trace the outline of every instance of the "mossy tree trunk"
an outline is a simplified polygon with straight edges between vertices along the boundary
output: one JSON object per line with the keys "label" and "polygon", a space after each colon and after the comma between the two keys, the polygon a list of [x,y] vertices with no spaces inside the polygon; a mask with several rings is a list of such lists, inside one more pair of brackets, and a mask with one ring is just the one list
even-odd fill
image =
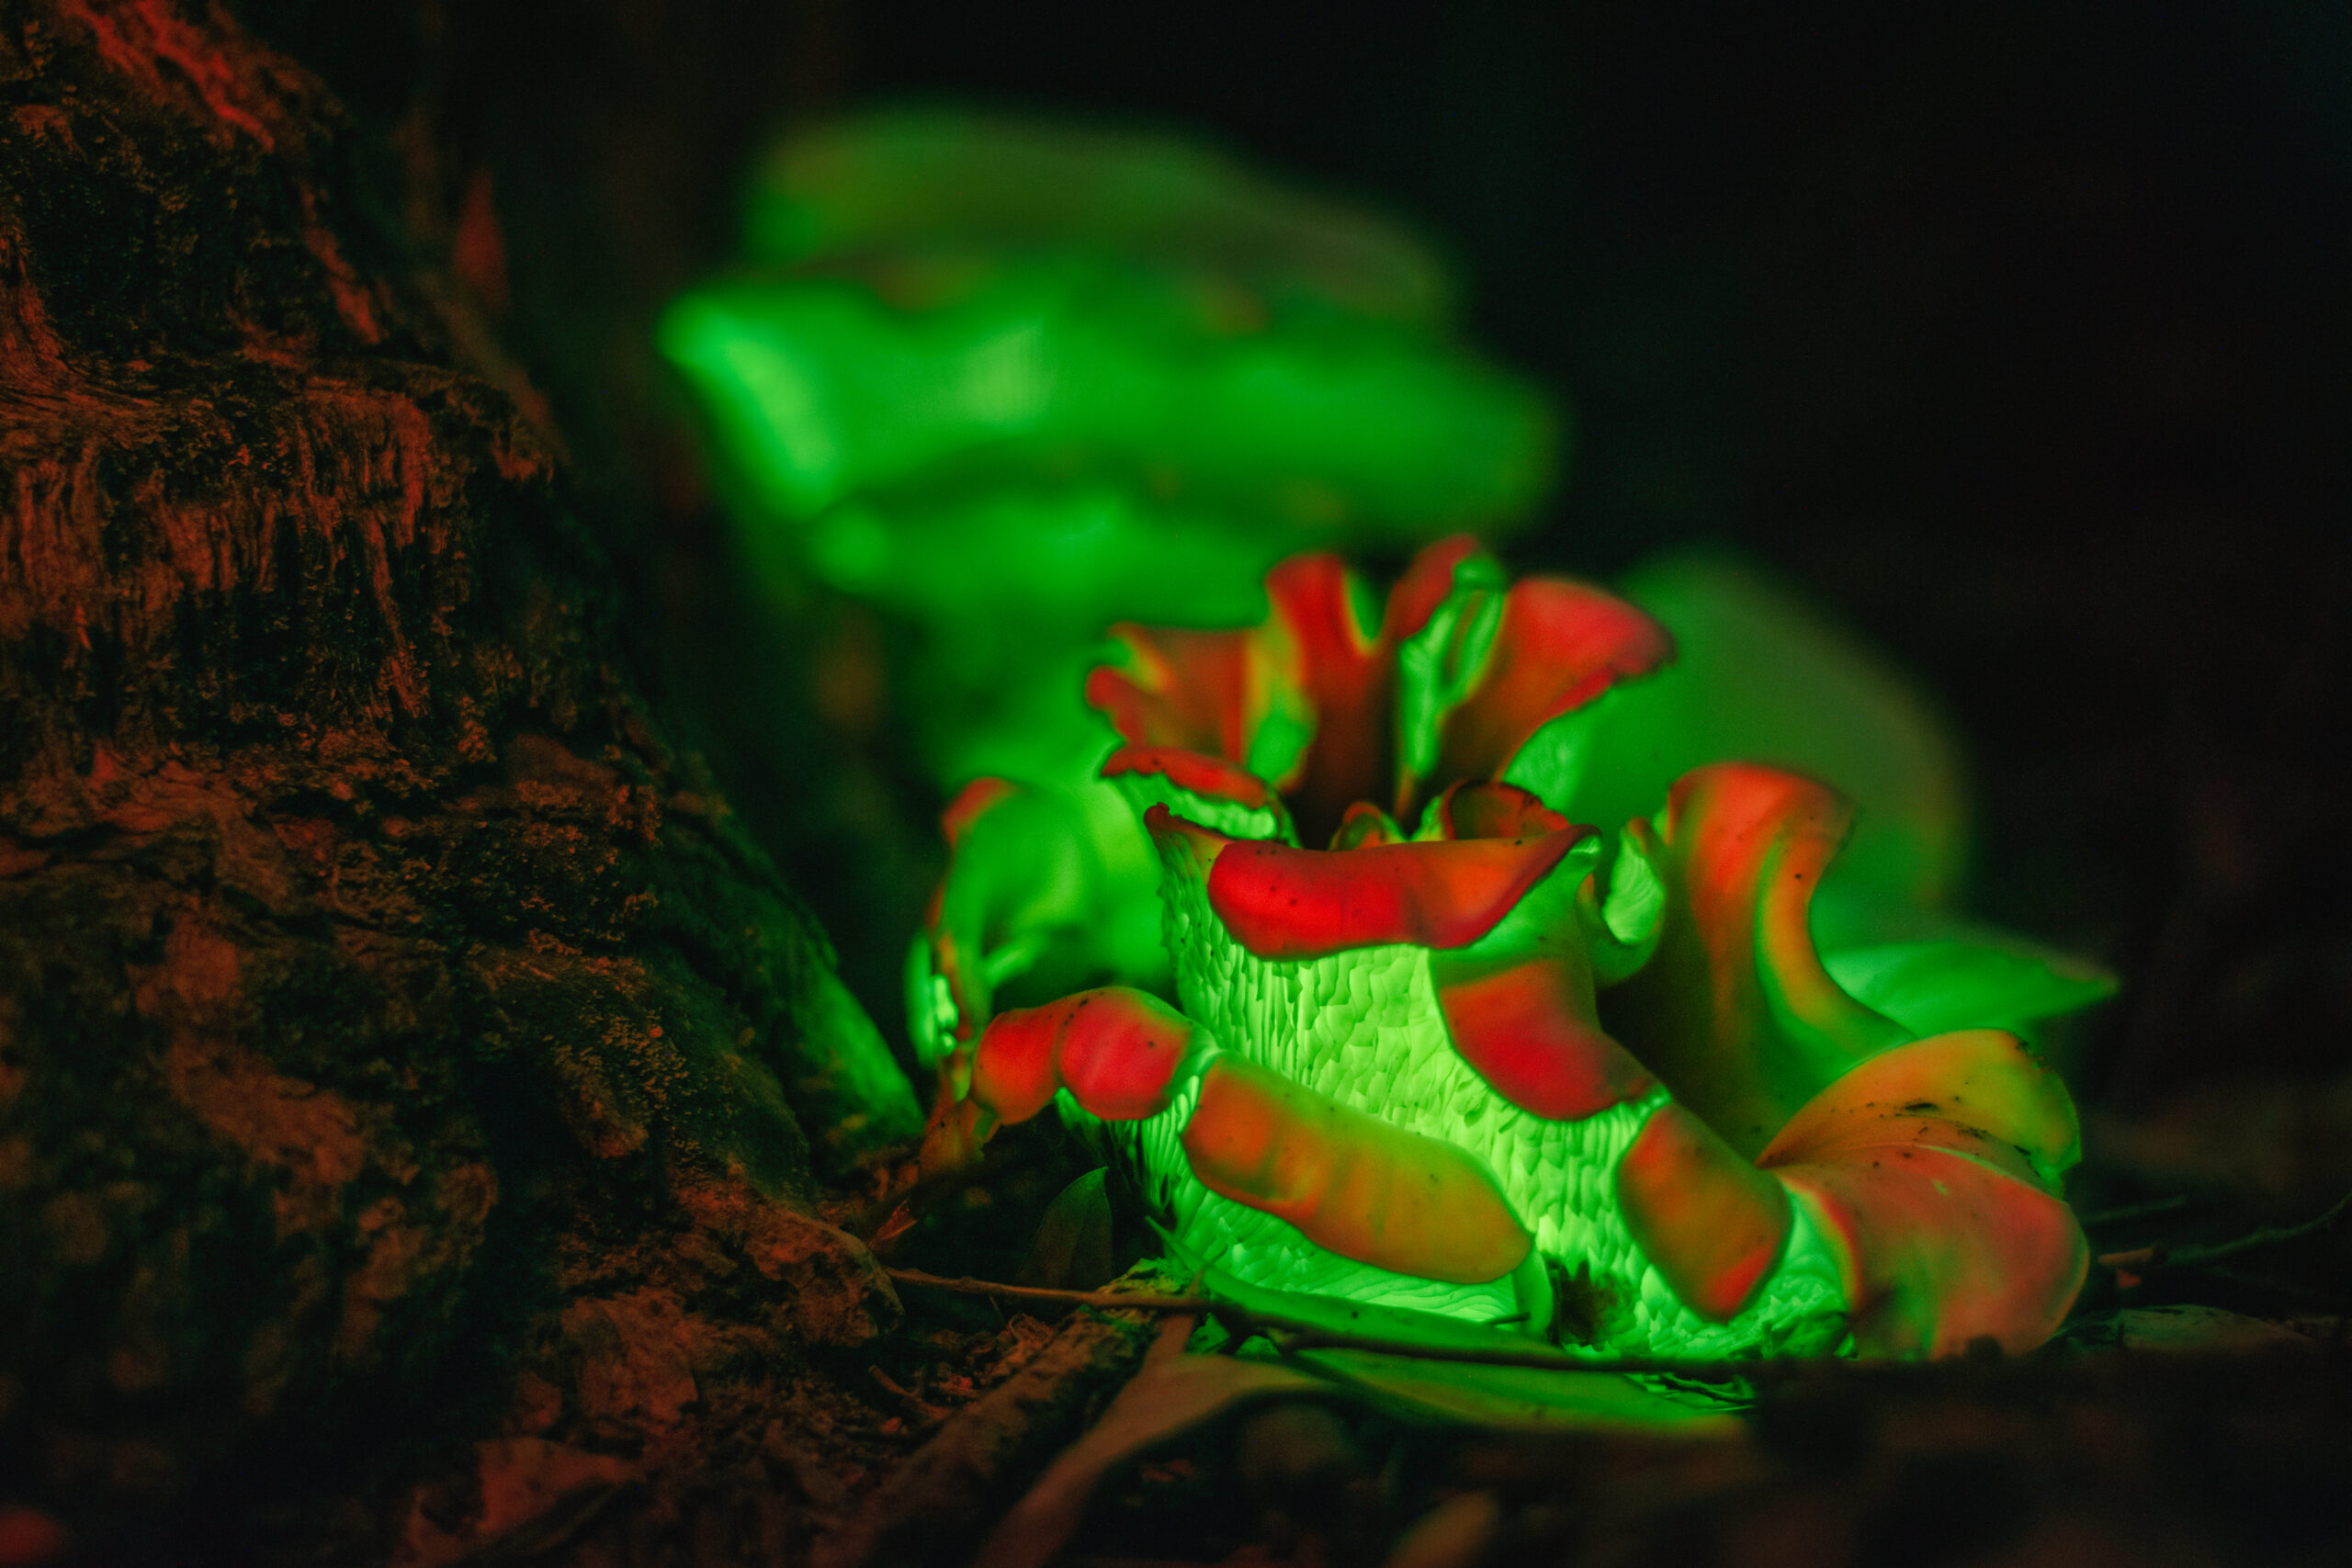
{"label": "mossy tree trunk", "polygon": [[[563,1480],[662,1474],[704,1462],[718,1411],[738,1423],[819,1357],[881,1332],[898,1305],[865,1249],[816,1216],[820,1180],[913,1124],[913,1099],[833,972],[828,944],[693,763],[673,752],[618,651],[610,572],[572,513],[546,407],[494,347],[475,299],[357,212],[340,111],[317,83],[214,10],[170,0],[17,0],[0,16],[0,1504],[29,1501],[99,1535],[134,1517],[182,1532],[198,1514],[246,1521],[325,1491],[390,1488],[421,1443],[469,1444]],[[346,1527],[431,1542],[445,1525],[387,1508]]]}

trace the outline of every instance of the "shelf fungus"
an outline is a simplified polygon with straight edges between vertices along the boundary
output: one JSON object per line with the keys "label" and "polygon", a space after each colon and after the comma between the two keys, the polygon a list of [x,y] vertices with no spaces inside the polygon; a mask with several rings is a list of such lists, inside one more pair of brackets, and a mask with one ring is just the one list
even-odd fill
{"label": "shelf fungus", "polygon": [[1816,902],[1855,817],[1838,788],[1781,766],[1723,758],[1681,772],[1652,816],[1593,824],[1577,815],[1613,755],[1603,719],[1674,658],[1673,637],[1645,611],[1600,589],[1557,577],[1510,582],[1469,539],[1424,548],[1379,608],[1337,557],[1302,555],[1269,573],[1264,623],[1231,632],[1119,626],[1086,694],[1119,737],[1101,773],[1135,805],[1157,848],[1175,1004],[1116,985],[989,1014],[988,913],[1050,896],[1048,867],[965,849],[991,821],[1016,834],[1020,792],[983,784],[950,815],[958,852],[917,956],[915,998],[942,1071],[932,1154],[940,1159],[1048,1106],[1125,1131],[1174,1250],[1242,1282],[1501,1323],[1590,1353],[1710,1359],[1778,1353],[1951,1354],[1985,1337],[2018,1352],[2052,1334],[2084,1279],[2086,1242],[2059,1190],[2079,1142],[2068,1092],[2016,1032],[2024,1015],[2080,1005],[2098,985],[1982,936],[1848,942],[1834,964],[1816,944]]}

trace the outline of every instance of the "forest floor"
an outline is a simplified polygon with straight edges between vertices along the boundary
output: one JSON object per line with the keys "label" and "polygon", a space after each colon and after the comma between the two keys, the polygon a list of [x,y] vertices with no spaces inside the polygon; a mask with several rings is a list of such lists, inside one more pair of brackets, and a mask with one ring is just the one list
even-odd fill
{"label": "forest floor", "polygon": [[[2352,1453],[2352,1314],[2342,1203],[2290,1224],[2221,1190],[2154,1194],[2136,1179],[2094,1168],[2083,1187],[2136,1194],[2084,1212],[2100,1261],[2063,1333],[2034,1354],[1920,1365],[1811,1362],[1759,1367],[1732,1412],[1671,1420],[1644,1411],[1487,1419],[1343,1382],[1264,1386],[1248,1370],[1281,1358],[1219,1359],[1238,1372],[1215,1390],[1155,1379],[1148,1316],[1192,1335],[1198,1318],[1040,1302],[1036,1282],[1068,1249],[1045,1202],[1083,1159],[1041,1135],[908,1235],[890,1258],[908,1312],[905,1330],[866,1370],[884,1396],[841,1416],[829,1493],[811,1496],[816,1563],[956,1562],[1139,1568],[1187,1565],[1434,1568],[1487,1562],[1821,1564],[2320,1564],[2352,1554],[2352,1506],[2336,1483]],[[1023,1444],[1034,1425],[1071,1435],[1073,1409],[1099,1412],[1124,1382],[1128,1392],[1075,1499],[1059,1471],[1023,1502],[1055,1445]],[[1194,1350],[1225,1337],[1213,1323],[1194,1335]]]}

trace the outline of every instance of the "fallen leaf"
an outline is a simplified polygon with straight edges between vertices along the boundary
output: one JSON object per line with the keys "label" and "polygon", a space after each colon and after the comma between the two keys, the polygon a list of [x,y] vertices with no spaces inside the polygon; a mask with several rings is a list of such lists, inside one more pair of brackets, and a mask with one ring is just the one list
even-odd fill
{"label": "fallen leaf", "polygon": [[1405,1529],[1382,1564],[1382,1568],[1468,1568],[1484,1557],[1504,1521],[1504,1510],[1494,1492],[1482,1490],[1459,1494],[1435,1506]]}
{"label": "fallen leaf", "polygon": [[401,1543],[392,1559],[397,1568],[441,1568],[492,1553],[516,1560],[550,1550],[575,1532],[619,1492],[641,1480],[638,1466],[616,1457],[594,1454],[537,1438],[514,1438],[477,1444],[471,1506],[454,1530],[436,1521],[422,1493],[413,1506]]}
{"label": "fallen leaf", "polygon": [[1739,1421],[1713,1403],[1660,1393],[1624,1375],[1562,1369],[1491,1366],[1351,1349],[1303,1350],[1290,1359],[1323,1373],[1393,1416],[1523,1430],[1632,1430],[1706,1438],[1736,1436],[1743,1429]]}
{"label": "fallen leaf", "polygon": [[2328,1318],[2281,1321],[2250,1316],[2211,1306],[2184,1303],[2158,1307],[2124,1310],[2114,1314],[2115,1343],[2120,1348],[2180,1353],[2243,1354],[2280,1348],[2316,1349],[2341,1339],[2342,1320]]}
{"label": "fallen leaf", "polygon": [[1310,1391],[1327,1387],[1317,1378],[1285,1365],[1221,1356],[1180,1356],[1149,1362],[1124,1387],[1094,1426],[1055,1461],[1030,1491],[996,1524],[973,1560],[973,1568],[1044,1568],[1073,1532],[1099,1480],[1110,1470],[1152,1447],[1185,1432],[1245,1400],[1275,1393]]}

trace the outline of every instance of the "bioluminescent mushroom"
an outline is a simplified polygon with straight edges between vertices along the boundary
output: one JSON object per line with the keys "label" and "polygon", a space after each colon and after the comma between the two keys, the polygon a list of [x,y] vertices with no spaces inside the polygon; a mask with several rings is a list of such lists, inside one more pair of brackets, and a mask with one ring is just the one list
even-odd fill
{"label": "bioluminescent mushroom", "polygon": [[[1242,631],[1114,628],[1120,657],[1092,672],[1087,695],[1121,739],[1101,770],[1133,802],[1159,852],[1161,912],[1177,1005],[1114,987],[988,1018],[984,990],[956,984],[956,968],[988,963],[951,873],[927,941],[944,1123],[973,1136],[1049,1106],[1125,1131],[1177,1254],[1240,1282],[1498,1322],[1601,1353],[1701,1358],[1835,1349],[1938,1356],[1987,1337],[2015,1352],[2052,1334],[2083,1280],[2087,1252],[2058,1184],[2078,1152],[2074,1108],[2060,1079],[2011,1032],[2018,1002],[1997,984],[1954,990],[1952,964],[1878,965],[1871,1006],[1842,986],[1815,942],[1814,904],[1852,823],[1838,790],[1789,768],[1724,757],[1683,773],[1652,816],[1593,825],[1577,815],[1594,784],[1590,716],[1671,660],[1672,638],[1626,600],[1566,578],[1506,582],[1489,557],[1459,538],[1425,548],[1375,614],[1355,577],[1333,556],[1295,557],[1268,575],[1268,619]],[[1020,809],[1019,793],[985,785],[964,797],[957,832]],[[1974,1007],[1985,1027],[1920,1030],[1901,1021]]]}

